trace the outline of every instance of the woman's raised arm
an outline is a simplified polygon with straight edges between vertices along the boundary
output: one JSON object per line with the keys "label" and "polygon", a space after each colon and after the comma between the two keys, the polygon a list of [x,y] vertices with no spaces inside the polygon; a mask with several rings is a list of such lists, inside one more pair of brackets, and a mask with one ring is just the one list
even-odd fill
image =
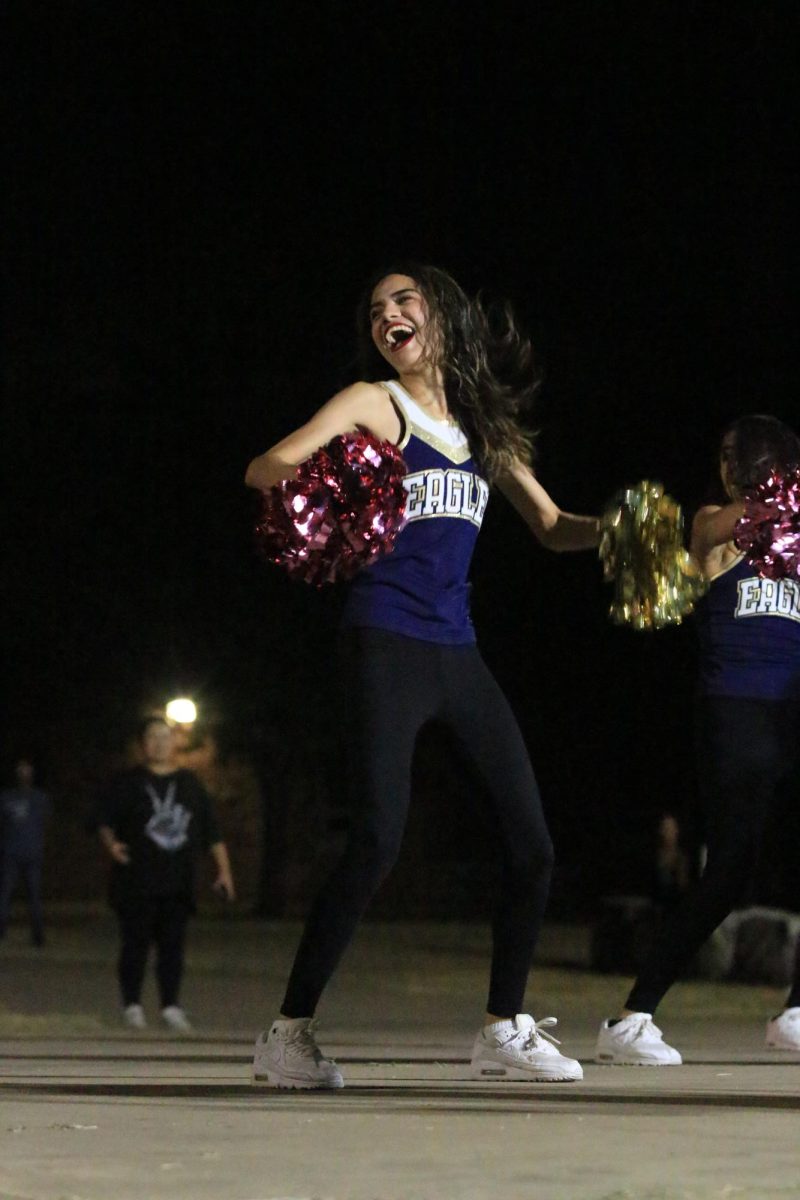
{"label": "woman's raised arm", "polygon": [[736,523],[744,512],[743,502],[735,501],[722,506],[710,505],[700,508],[695,515],[692,526],[690,549],[692,555],[707,574],[707,558],[718,548],[733,540]]}

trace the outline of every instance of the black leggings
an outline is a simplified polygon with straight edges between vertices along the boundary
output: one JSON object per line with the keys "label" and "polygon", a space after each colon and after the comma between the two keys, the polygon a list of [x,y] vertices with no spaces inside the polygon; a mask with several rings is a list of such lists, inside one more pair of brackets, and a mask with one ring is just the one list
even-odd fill
{"label": "black leggings", "polygon": [[475,647],[434,644],[375,629],[349,630],[343,640],[344,726],[347,745],[352,821],[347,849],[311,908],[281,1009],[286,1017],[312,1017],[321,993],[336,968],[367,905],[396,860],[401,845],[410,798],[412,757],[417,736],[424,723],[436,719],[449,727],[488,792],[502,852],[503,878],[493,920],[493,953],[487,1011],[505,1018],[521,1012],[528,973],[548,893],[554,853],[528,754],[510,707]]}
{"label": "black leggings", "polygon": [[123,1006],[139,1004],[150,945],[154,941],[157,949],[156,974],[162,1008],[177,1005],[183,971],[186,928],[191,911],[189,900],[179,896],[166,896],[129,901],[117,909],[121,942],[118,964],[118,976]]}
{"label": "black leggings", "polygon": [[[800,734],[800,704],[708,696],[698,703],[697,738],[700,783],[706,812],[707,862],[701,879],[665,919],[652,950],[625,1004],[629,1010],[652,1013],[682,970],[714,930],[747,895],[761,862],[761,851],[767,826],[783,799],[797,765]],[[800,959],[787,1005],[800,1005]],[[788,849],[796,857],[798,847]]]}

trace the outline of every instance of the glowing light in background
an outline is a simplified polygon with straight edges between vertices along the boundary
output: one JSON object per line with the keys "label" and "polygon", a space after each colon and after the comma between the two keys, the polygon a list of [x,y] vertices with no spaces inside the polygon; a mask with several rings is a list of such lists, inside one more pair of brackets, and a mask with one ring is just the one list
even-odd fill
{"label": "glowing light in background", "polygon": [[182,697],[171,700],[166,706],[165,712],[167,719],[177,724],[184,725],[193,724],[197,718],[197,709],[195,703],[189,698]]}

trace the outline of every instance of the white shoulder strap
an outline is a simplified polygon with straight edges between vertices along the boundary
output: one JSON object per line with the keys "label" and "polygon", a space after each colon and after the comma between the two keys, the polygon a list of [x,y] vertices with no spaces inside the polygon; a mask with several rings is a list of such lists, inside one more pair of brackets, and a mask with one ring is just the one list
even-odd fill
{"label": "white shoulder strap", "polygon": [[410,418],[409,407],[409,402],[411,399],[402,386],[397,380],[382,381],[379,385],[389,392],[406,418]]}

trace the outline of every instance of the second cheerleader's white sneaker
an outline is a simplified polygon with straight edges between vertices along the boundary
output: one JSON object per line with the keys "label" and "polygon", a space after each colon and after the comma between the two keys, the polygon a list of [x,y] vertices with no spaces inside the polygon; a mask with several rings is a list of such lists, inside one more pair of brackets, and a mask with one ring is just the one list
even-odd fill
{"label": "second cheerleader's white sneaker", "polygon": [[776,1017],[767,1022],[766,1031],[766,1043],[767,1047],[787,1050],[800,1051],[800,1007],[791,1007]]}
{"label": "second cheerleader's white sneaker", "polygon": [[556,1047],[559,1043],[554,1037],[544,1032],[544,1028],[557,1024],[556,1018],[550,1016],[536,1023],[531,1015],[519,1014],[514,1018],[501,1021],[483,1028],[476,1038],[471,1061],[472,1076],[477,1079],[540,1082],[575,1081],[583,1078],[583,1072],[579,1063],[560,1054]]}
{"label": "second cheerleader's white sneaker", "polygon": [[266,1082],[276,1087],[292,1089],[343,1088],[344,1080],[336,1063],[322,1054],[313,1035],[317,1024],[308,1018],[275,1020],[268,1034],[261,1034],[256,1041],[252,1076],[254,1082]]}
{"label": "second cheerleader's white sneaker", "polygon": [[611,1025],[608,1019],[602,1023],[598,1036],[595,1055],[595,1062],[608,1065],[647,1066],[682,1065],[682,1057],[678,1051],[664,1042],[661,1030],[654,1024],[651,1013],[633,1013]]}

